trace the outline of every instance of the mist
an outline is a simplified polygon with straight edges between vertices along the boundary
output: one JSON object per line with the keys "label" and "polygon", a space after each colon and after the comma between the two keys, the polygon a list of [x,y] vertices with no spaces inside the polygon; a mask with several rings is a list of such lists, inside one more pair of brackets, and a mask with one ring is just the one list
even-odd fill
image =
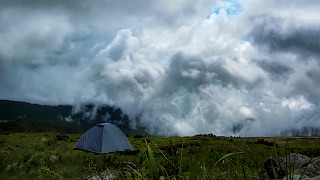
{"label": "mist", "polygon": [[273,136],[285,131],[307,127],[320,127],[320,40],[320,1],[281,1],[226,0],[190,2],[186,0],[176,1],[133,1],[126,0],[112,1],[62,1],[46,2],[38,0],[27,2],[16,0],[14,1],[0,1],[0,99],[15,100],[49,105],[68,104],[78,107],[84,104],[106,105],[118,107],[128,116],[132,124],[137,123],[137,118],[150,134],[166,136],[181,136],[209,133],[231,136]]}

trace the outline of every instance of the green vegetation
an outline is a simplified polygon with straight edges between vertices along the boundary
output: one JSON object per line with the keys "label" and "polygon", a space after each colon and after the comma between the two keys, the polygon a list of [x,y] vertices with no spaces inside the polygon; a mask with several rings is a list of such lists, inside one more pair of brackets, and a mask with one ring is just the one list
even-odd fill
{"label": "green vegetation", "polygon": [[38,121],[28,120],[0,120],[0,133],[19,133],[24,132],[29,133],[50,132],[55,132],[71,134],[81,133],[84,131],[77,125],[72,123],[62,122],[63,121],[53,122]]}
{"label": "green vegetation", "polygon": [[[7,100],[0,100],[0,122],[4,120],[15,120],[26,121],[25,124],[32,122],[33,125],[37,122],[44,122],[53,124],[67,121],[74,125],[79,127],[83,131],[87,130],[93,126],[102,122],[109,122],[115,124],[119,127],[124,131],[131,134],[138,133],[144,133],[143,128],[138,125],[133,130],[129,124],[129,119],[127,115],[123,114],[119,108],[103,105],[98,106],[91,104],[85,104],[80,107],[76,108],[78,110],[75,111],[73,106],[69,105],[61,105],[55,106],[32,104],[24,102],[11,101]],[[17,132],[19,131],[10,131],[11,129],[2,128],[0,123],[0,132],[8,131],[11,132]],[[40,130],[31,132],[48,132],[48,129],[42,129]],[[19,132],[30,132],[28,128],[28,130],[22,129],[24,130]],[[36,125],[40,127],[43,125]],[[62,130],[57,130],[60,132]]]}
{"label": "green vegetation", "polygon": [[[8,134],[0,134],[0,179],[84,179],[90,177],[98,177],[107,174],[118,179],[169,179],[174,177],[176,179],[250,179],[254,177],[260,179],[266,179],[263,169],[263,164],[266,159],[271,156],[276,157],[284,156],[292,152],[304,154],[310,156],[318,156],[320,153],[320,138],[250,138],[218,137],[211,135],[207,135],[188,137],[157,138],[140,136],[130,136],[129,139],[135,149],[134,151],[128,151],[105,154],[96,154],[72,149],[79,138],[82,134],[40,133],[12,133]],[[174,143],[178,151],[174,153],[172,148],[168,148],[169,141]],[[287,171],[292,172],[288,167]]]}

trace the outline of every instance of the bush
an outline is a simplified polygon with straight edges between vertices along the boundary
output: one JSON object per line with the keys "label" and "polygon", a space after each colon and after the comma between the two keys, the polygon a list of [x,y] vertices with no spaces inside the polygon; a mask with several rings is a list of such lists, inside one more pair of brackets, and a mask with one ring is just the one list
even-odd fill
{"label": "bush", "polygon": [[[259,139],[253,143],[258,144],[262,144],[268,146],[274,146],[274,142],[270,142],[266,141],[263,139]],[[278,147],[277,143],[276,146],[277,147]]]}
{"label": "bush", "polygon": [[4,140],[0,140],[0,147],[4,146]]}
{"label": "bush", "polygon": [[143,138],[145,136],[141,134],[137,134],[132,137],[134,138]]}
{"label": "bush", "polygon": [[69,136],[58,133],[56,135],[56,139],[59,141],[68,141],[69,137]]}
{"label": "bush", "polygon": [[123,155],[136,155],[140,153],[140,150],[138,149],[134,149],[136,150],[130,150],[120,151],[119,153]]}

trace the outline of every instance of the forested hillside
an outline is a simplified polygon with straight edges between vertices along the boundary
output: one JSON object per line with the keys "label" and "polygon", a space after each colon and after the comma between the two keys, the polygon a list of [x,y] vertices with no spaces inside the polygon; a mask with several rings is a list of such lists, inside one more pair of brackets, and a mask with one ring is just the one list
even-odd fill
{"label": "forested hillside", "polygon": [[[24,102],[11,101],[7,100],[0,100],[0,120],[16,120],[9,123],[18,124],[16,122],[23,123],[16,128],[19,129],[23,132],[29,132],[25,128],[30,127],[36,123],[37,124],[35,127],[46,127],[46,129],[55,129],[59,132],[59,129],[76,128],[73,130],[78,131],[80,128],[83,132],[95,125],[102,122],[109,122],[117,125],[121,129],[125,132],[130,133],[139,133],[143,132],[143,128],[139,127],[136,129],[132,129],[130,125],[128,116],[122,113],[121,109],[105,105],[103,106],[98,106],[91,104],[81,106],[76,108],[70,105],[61,105],[55,106],[32,104]],[[5,124],[1,123],[2,131],[6,131],[10,124]],[[45,132],[43,130],[36,128],[33,131]],[[53,128],[53,124],[57,125]]]}
{"label": "forested hillside", "polygon": [[47,122],[43,121],[23,120],[0,120],[0,133],[35,133],[50,132],[54,132],[72,134],[76,134],[83,133],[83,131],[77,124],[64,122]]}

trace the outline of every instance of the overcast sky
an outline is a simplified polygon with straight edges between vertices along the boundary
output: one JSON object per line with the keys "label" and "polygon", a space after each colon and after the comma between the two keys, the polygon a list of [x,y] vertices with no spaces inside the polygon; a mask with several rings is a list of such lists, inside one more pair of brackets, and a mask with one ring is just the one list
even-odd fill
{"label": "overcast sky", "polygon": [[142,122],[150,132],[162,135],[192,135],[202,133],[211,133],[219,135],[261,136],[276,135],[285,130],[304,127],[320,127],[320,1],[316,0],[201,0],[197,1],[185,0],[116,0],[46,0],[0,0],[0,99],[5,99],[52,105],[64,104],[79,105],[87,103],[104,104],[120,107],[131,118],[140,117]]}

